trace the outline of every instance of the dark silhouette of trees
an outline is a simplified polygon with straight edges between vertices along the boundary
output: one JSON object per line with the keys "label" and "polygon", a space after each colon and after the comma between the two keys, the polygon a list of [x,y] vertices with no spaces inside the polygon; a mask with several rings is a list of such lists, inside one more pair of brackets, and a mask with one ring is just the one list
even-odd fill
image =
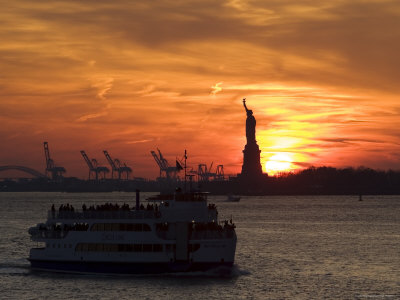
{"label": "dark silhouette of trees", "polygon": [[322,166],[324,167],[311,167],[300,171],[296,173],[283,173],[275,177],[269,177],[263,189],[264,194],[400,194],[400,171],[396,171],[390,170],[386,171],[376,170],[364,167],[352,168],[351,167],[340,169]]}

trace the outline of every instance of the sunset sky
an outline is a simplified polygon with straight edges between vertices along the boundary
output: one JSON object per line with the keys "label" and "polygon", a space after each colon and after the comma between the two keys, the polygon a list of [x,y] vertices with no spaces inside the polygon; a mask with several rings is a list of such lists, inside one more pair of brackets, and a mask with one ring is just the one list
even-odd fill
{"label": "sunset sky", "polygon": [[379,169],[400,169],[400,82],[400,2],[380,0],[326,1],[283,0],[275,1],[207,1],[72,1],[8,1],[0,0],[0,165],[23,165],[45,172],[43,142],[48,140],[53,160],[68,170],[66,176],[86,177],[88,172],[79,150],[85,150],[89,156],[106,165],[103,149],[132,167],[134,176],[152,178],[158,176],[158,169],[150,153],[158,147],[172,164],[187,148],[190,164],[206,163],[223,164],[227,174],[240,173],[245,142],[245,113],[241,100],[245,97],[257,120],[257,136],[264,172],[268,161],[277,169],[298,169],[310,166],[356,167],[361,165]]}

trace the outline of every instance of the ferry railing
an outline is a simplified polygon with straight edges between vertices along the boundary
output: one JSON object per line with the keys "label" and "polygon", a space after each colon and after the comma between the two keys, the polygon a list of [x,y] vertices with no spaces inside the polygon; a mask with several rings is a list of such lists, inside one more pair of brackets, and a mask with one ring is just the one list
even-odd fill
{"label": "ferry railing", "polygon": [[[189,238],[192,239],[196,240],[211,239],[229,239],[234,237],[234,230],[233,230],[225,228],[224,229],[218,230],[195,230],[190,233]],[[157,230],[156,233],[158,237],[167,240],[172,240],[176,239],[176,235],[174,231],[168,230]]]}
{"label": "ferry railing", "polygon": [[49,228],[44,229],[34,228],[36,229],[32,231],[32,237],[36,238],[53,239],[60,239],[64,238],[68,235],[69,231],[70,230],[57,230],[47,229]]}
{"label": "ferry railing", "polygon": [[49,210],[48,213],[48,219],[55,219],[53,220],[60,219],[141,219],[158,218],[161,216],[160,212],[144,210],[130,211],[126,211],[122,210],[118,211],[97,211],[93,210],[79,211],[78,210],[72,211],[53,211]]}

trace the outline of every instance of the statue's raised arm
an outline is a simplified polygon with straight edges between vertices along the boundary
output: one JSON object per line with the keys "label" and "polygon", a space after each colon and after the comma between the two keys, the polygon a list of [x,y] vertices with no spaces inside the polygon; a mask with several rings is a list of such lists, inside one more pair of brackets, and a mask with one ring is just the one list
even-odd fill
{"label": "statue's raised arm", "polygon": [[246,105],[246,98],[243,98],[243,104],[247,114],[248,110],[249,111]]}

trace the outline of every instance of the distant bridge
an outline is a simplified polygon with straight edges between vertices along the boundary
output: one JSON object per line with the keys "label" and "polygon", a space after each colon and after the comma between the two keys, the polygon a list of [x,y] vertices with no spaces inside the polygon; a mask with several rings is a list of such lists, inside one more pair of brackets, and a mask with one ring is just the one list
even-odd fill
{"label": "distant bridge", "polygon": [[22,166],[0,166],[0,172],[3,171],[12,170],[16,170],[24,172],[34,176],[38,178],[46,178],[46,175],[43,174],[31,168]]}

